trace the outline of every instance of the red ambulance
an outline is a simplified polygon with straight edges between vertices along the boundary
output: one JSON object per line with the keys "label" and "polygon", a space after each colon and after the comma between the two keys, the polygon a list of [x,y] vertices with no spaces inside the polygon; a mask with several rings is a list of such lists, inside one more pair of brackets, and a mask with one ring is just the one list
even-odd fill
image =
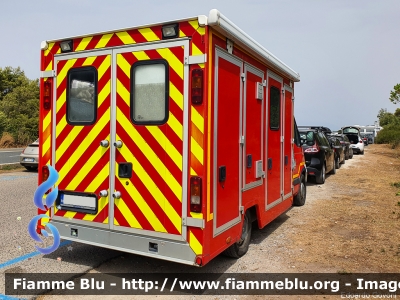
{"label": "red ambulance", "polygon": [[293,115],[294,83],[300,80],[299,75],[244,32],[215,8],[209,14],[186,19],[47,41],[41,43],[40,153],[39,184],[47,179],[49,164],[59,172],[57,203],[45,212],[63,239],[191,265],[203,266],[222,252],[237,258],[246,253],[249,246],[253,220],[261,229],[291,207],[303,177],[300,160],[293,164],[299,152],[293,152]]}

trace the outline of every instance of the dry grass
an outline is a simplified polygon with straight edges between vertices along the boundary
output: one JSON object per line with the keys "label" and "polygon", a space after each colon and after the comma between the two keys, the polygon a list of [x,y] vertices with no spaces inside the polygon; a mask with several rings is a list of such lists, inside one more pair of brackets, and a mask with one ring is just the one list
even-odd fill
{"label": "dry grass", "polygon": [[356,165],[345,169],[339,170],[337,175],[331,176],[327,180],[329,188],[312,207],[312,213],[306,225],[300,226],[294,238],[294,249],[301,248],[307,251],[307,256],[302,256],[300,261],[305,270],[312,268],[312,272],[397,272],[400,268],[400,197],[396,196],[398,189],[392,184],[400,181],[400,148],[393,149],[388,145],[375,145],[370,145],[363,158],[358,161]]}
{"label": "dry grass", "polygon": [[14,139],[10,133],[4,132],[1,138],[0,139],[0,148],[9,148],[14,147]]}

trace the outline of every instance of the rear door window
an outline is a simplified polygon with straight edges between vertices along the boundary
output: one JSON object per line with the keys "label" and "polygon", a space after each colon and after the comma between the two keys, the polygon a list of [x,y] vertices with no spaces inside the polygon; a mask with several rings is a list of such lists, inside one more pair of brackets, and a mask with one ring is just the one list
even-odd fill
{"label": "rear door window", "polygon": [[131,117],[134,124],[149,125],[160,125],[166,123],[168,119],[169,105],[168,106],[169,92],[168,63],[163,60],[154,60],[150,61],[141,61],[134,64],[131,70],[131,109]]}
{"label": "rear door window", "polygon": [[71,69],[68,73],[68,84],[66,94],[67,98],[66,102],[67,102],[66,110],[67,122],[72,125],[90,125],[94,124],[96,120],[97,104],[97,69],[93,67],[82,67]]}

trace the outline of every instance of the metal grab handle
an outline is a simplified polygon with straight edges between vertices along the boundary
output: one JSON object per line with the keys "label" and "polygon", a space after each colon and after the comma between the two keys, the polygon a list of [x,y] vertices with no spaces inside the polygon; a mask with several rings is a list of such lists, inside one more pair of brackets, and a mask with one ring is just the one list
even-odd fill
{"label": "metal grab handle", "polygon": [[114,142],[114,146],[118,148],[121,148],[123,146],[123,142],[121,140],[117,140],[119,141]]}
{"label": "metal grab handle", "polygon": [[106,190],[102,190],[99,192],[99,196],[102,197],[107,197],[108,195],[108,191]]}
{"label": "metal grab handle", "polygon": [[121,192],[117,191],[112,194],[113,198],[118,199],[122,198],[121,197]]}
{"label": "metal grab handle", "polygon": [[268,158],[267,162],[268,164],[268,170],[271,170],[272,168],[272,158]]}
{"label": "metal grab handle", "polygon": [[109,141],[107,140],[103,140],[100,142],[100,146],[107,148],[109,145]]}

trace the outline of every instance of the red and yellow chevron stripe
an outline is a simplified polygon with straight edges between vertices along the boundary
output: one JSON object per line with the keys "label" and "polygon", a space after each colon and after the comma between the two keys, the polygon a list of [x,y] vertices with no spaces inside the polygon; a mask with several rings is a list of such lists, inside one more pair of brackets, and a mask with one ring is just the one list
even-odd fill
{"label": "red and yellow chevron stripe", "polygon": [[[117,129],[116,138],[123,140],[125,146],[117,150],[115,166],[116,173],[121,162],[133,162],[133,177],[129,180],[115,177],[115,189],[121,191],[123,196],[115,201],[114,220],[108,220],[108,198],[101,198],[97,216],[54,209],[57,216],[103,223],[112,222],[117,226],[148,230],[179,235],[182,231],[182,202],[186,195],[182,195],[182,170],[187,166],[183,159],[183,142],[189,142],[189,175],[206,176],[203,172],[205,161],[204,149],[205,107],[189,106],[189,141],[183,141],[183,112],[184,108],[183,93],[183,47],[175,47],[120,54],[117,55],[116,108]],[[51,121],[52,111],[45,113],[42,123],[42,164],[54,164],[60,175],[58,185],[60,190],[68,190],[97,193],[102,189],[108,189],[110,163],[108,159],[110,150],[98,146],[102,139],[109,139],[111,77],[110,56],[91,56],[86,58],[59,60],[57,67],[57,84],[56,119]],[[170,67],[170,110],[167,124],[160,126],[135,126],[130,120],[130,68],[134,62],[149,59],[165,59]],[[98,109],[97,122],[91,126],[72,126],[66,123],[66,76],[69,69],[81,66],[95,66],[98,70]],[[79,38],[73,41],[73,51],[77,52],[103,48],[152,42],[162,40],[161,25],[148,28],[134,29]],[[179,37],[190,37],[190,55],[201,55],[205,53],[205,29],[198,26],[197,20],[183,22],[179,24]],[[187,239],[194,252],[199,255],[203,252],[203,230],[199,228],[188,228]],[[54,70],[54,55],[60,53],[59,42],[49,44],[48,49],[42,52],[42,70]],[[53,121],[57,125],[55,134],[56,148],[51,150],[51,125]],[[192,218],[203,218],[203,214],[189,213]],[[51,161],[51,152],[55,150],[55,162]],[[190,67],[205,68],[205,63]]]}
{"label": "red and yellow chevron stripe", "polygon": [[[109,183],[109,148],[104,148],[100,146],[100,141],[104,139],[109,139],[110,125],[111,60],[111,55],[105,55],[101,56],[91,56],[84,58],[65,60],[59,61],[57,67],[58,72],[57,77],[57,97],[55,111],[56,109],[55,154],[55,168],[58,172],[60,177],[56,184],[60,190],[65,190],[92,193],[98,194],[101,189],[108,189]],[[67,74],[70,69],[85,66],[94,66],[98,71],[97,123],[86,126],[74,126],[67,124],[66,117],[66,96]],[[108,198],[99,198],[98,211],[96,215],[80,213],[55,209],[55,215],[73,219],[77,219],[102,223],[108,223]]]}
{"label": "red and yellow chevron stripe", "polygon": [[[133,162],[133,177],[129,180],[115,177],[116,189],[121,191],[123,196],[115,202],[115,225],[148,230],[172,234],[181,234],[182,220],[182,181],[183,159],[183,69],[184,53],[182,47],[175,47],[125,53],[117,55],[117,93],[116,102],[117,106],[116,113],[117,125],[116,129],[117,139],[123,140],[124,146],[118,150],[116,155],[117,165],[122,162]],[[134,125],[130,120],[130,96],[131,66],[136,62],[151,59],[163,59],[167,61],[169,66],[169,86],[170,94],[168,122],[164,125],[158,126],[152,126]]]}

